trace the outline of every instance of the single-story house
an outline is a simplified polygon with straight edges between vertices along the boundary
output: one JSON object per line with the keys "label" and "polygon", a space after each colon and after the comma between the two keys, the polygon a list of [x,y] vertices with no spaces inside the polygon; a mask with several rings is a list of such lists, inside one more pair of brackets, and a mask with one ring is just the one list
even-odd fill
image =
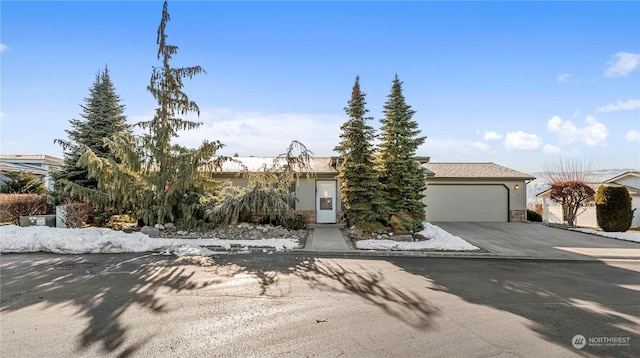
{"label": "single-story house", "polygon": [[[638,209],[634,213],[631,227],[640,227],[640,171],[629,171],[600,183],[588,183],[596,192],[601,185],[622,185],[626,187],[632,199],[632,208]],[[542,201],[543,213],[543,221],[550,223],[565,223],[564,214],[564,210],[560,204],[551,199],[551,190],[550,188],[536,195]],[[592,204],[584,208],[579,213],[576,219],[575,225],[578,226],[598,228],[595,203]]]}
{"label": "single-story house", "polygon": [[0,185],[5,182],[7,178],[1,172],[18,172],[25,171],[35,175],[38,181],[44,182],[45,188],[50,190],[53,189],[53,181],[51,180],[50,173],[54,170],[62,168],[64,161],[63,159],[47,155],[0,155]]}
{"label": "single-story house", "polygon": [[[429,163],[429,157],[416,157],[425,171],[427,186],[426,195],[424,201],[427,206],[426,221],[526,221],[526,184],[535,177],[492,163]],[[296,212],[305,216],[310,223],[338,223],[342,221],[343,208],[340,197],[338,179],[339,157],[315,157],[311,164],[314,177],[299,180],[295,189],[297,200],[294,205]],[[246,185],[246,180],[236,176],[243,169],[241,164],[228,162],[223,165],[221,173],[216,174],[218,178],[231,180],[234,185]],[[274,158],[254,157],[233,158],[251,171],[259,170],[263,165],[271,165]]]}

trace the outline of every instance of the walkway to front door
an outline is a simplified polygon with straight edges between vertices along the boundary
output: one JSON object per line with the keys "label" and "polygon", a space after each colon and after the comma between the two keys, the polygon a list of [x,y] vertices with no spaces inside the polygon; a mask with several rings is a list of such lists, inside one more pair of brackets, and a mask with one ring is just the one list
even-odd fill
{"label": "walkway to front door", "polygon": [[309,234],[305,248],[307,250],[326,252],[342,252],[355,250],[352,245],[348,245],[346,240],[339,228],[333,225],[319,225],[308,232]]}

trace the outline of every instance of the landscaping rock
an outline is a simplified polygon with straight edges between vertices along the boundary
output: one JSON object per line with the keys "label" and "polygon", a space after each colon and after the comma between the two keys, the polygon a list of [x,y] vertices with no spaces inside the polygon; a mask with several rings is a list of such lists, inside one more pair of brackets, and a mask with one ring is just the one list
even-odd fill
{"label": "landscaping rock", "polygon": [[161,236],[160,233],[160,229],[157,228],[152,226],[144,226],[140,231],[140,232],[148,235],[149,237],[154,238],[158,238]]}
{"label": "landscaping rock", "polygon": [[176,226],[172,223],[170,222],[168,223],[167,223],[163,226],[167,229],[172,229]]}
{"label": "landscaping rock", "polygon": [[161,224],[157,223],[159,224],[157,224],[154,226],[156,229],[163,230],[165,229],[165,226]]}

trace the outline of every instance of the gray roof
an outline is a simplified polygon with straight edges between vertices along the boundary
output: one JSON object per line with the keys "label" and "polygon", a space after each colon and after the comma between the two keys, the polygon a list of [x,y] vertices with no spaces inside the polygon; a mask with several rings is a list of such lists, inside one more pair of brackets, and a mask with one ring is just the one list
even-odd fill
{"label": "gray roof", "polygon": [[503,179],[512,179],[531,180],[536,178],[532,176],[494,163],[426,163],[421,166],[429,172],[435,173],[433,178],[455,178],[494,179],[498,178]]}
{"label": "gray roof", "polygon": [[58,165],[63,165],[64,160],[60,158],[48,155],[39,154],[33,155],[23,155],[5,154],[0,155],[0,160],[4,162],[17,163],[41,164]]}

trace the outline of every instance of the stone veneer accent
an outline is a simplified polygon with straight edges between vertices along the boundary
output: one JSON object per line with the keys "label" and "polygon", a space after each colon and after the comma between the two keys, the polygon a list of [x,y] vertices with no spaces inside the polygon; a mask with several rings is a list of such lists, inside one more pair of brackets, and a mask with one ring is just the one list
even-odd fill
{"label": "stone veneer accent", "polygon": [[526,216],[526,210],[511,210],[510,212],[509,221],[512,222],[523,222],[527,221]]}
{"label": "stone veneer accent", "polygon": [[[315,210],[296,210],[295,212],[298,214],[302,215],[306,219],[308,223],[313,224],[317,223],[316,222],[317,216]],[[342,211],[337,211],[336,214],[336,223],[344,223]]]}

